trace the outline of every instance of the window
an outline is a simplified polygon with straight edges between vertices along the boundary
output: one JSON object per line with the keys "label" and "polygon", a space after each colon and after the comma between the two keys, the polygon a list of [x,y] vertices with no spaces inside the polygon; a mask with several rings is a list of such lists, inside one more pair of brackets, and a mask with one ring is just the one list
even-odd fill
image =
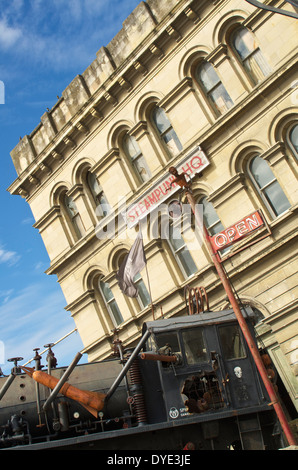
{"label": "window", "polygon": [[156,334],[155,338],[157,349],[157,351],[163,354],[171,354],[180,352],[180,346],[177,334],[176,332],[169,332],[165,333],[162,333]]}
{"label": "window", "polygon": [[174,255],[176,256],[179,263],[186,277],[190,277],[193,274],[197,272],[197,266],[196,266],[184,240],[181,233],[181,227],[170,224],[169,229],[169,242],[173,251]]}
{"label": "window", "polygon": [[260,81],[266,76],[271,73],[271,70],[260,50],[252,33],[245,28],[241,28],[236,31],[233,36],[233,45],[236,51],[238,56],[247,72],[252,79],[255,85]]}
{"label": "window", "polygon": [[268,163],[260,157],[256,155],[249,164],[249,173],[254,184],[258,192],[263,200],[270,211],[274,216],[278,216],[287,210],[290,206],[289,202],[283,191],[273,173]]}
{"label": "window", "polygon": [[217,113],[218,114],[222,114],[227,111],[233,106],[233,102],[220,80],[214,68],[211,64],[207,62],[202,62],[199,66],[196,71],[196,78],[203,90],[208,100]]}
{"label": "window", "polygon": [[238,325],[229,325],[227,326],[219,327],[219,336],[221,344],[221,347],[223,355],[226,360],[237,359],[246,357],[245,350],[242,341],[240,330]]}
{"label": "window", "polygon": [[87,174],[87,182],[94,201],[96,205],[96,214],[99,216],[103,217],[107,215],[110,211],[110,207],[101,186],[98,181],[96,177],[93,173],[89,172]]}
{"label": "window", "polygon": [[290,130],[289,135],[289,139],[290,147],[291,147],[296,158],[298,158],[298,124],[297,124]]}
{"label": "window", "polygon": [[182,146],[165,112],[162,108],[155,107],[152,114],[152,118],[160,137],[164,143],[171,156],[177,156],[182,149]]}
{"label": "window", "polygon": [[99,280],[99,285],[100,291],[104,299],[109,313],[111,318],[114,325],[117,326],[123,322],[123,318],[120,311],[113,294],[108,283],[104,282],[101,278],[101,280]]}
{"label": "window", "polygon": [[137,286],[138,292],[138,294],[137,299],[139,304],[142,309],[148,306],[151,302],[150,296],[140,274],[138,273],[134,278],[133,283]]}
{"label": "window", "polygon": [[[203,219],[204,225],[207,230],[209,235],[212,236],[220,232],[224,229],[224,227],[219,218],[212,204],[212,203],[207,200],[207,197],[203,197],[200,201],[200,202],[203,206]],[[228,252],[230,251],[230,246],[226,248],[221,250],[220,253],[222,256]]]}
{"label": "window", "polygon": [[[138,292],[136,299],[141,309],[142,310],[148,306],[151,302],[151,298],[149,293],[141,276],[140,273],[139,273],[134,276],[133,282],[137,288]],[[119,270],[122,265],[125,261],[128,255],[128,253],[122,253],[120,257],[118,258],[117,263],[117,269]]]}
{"label": "window", "polygon": [[67,214],[70,221],[73,229],[77,238],[78,239],[82,238],[85,233],[85,229],[81,218],[76,205],[72,198],[66,194],[64,196],[64,205],[66,209]]}
{"label": "window", "polygon": [[143,156],[136,140],[133,136],[126,134],[123,140],[124,149],[126,154],[130,160],[133,166],[135,171],[139,178],[141,182],[145,182],[151,178],[151,173]]}
{"label": "window", "polygon": [[194,364],[208,361],[207,354],[207,350],[203,334],[203,328],[194,328],[182,331],[182,335],[183,341],[186,358],[188,364]]}
{"label": "window", "polygon": [[200,202],[203,206],[203,218],[204,224],[208,232],[211,236],[216,234],[222,231],[224,228],[212,204],[212,203],[207,200],[207,197],[203,197],[200,201]]}

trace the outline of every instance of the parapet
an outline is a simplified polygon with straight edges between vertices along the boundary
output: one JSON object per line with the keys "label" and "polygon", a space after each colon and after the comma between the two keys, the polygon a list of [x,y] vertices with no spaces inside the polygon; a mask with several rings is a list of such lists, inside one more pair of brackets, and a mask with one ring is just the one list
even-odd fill
{"label": "parapet", "polygon": [[101,47],[97,53],[95,59],[81,75],[77,75],[62,93],[62,95],[52,109],[44,113],[39,124],[30,134],[23,137],[11,152],[11,157],[19,177],[42,152],[47,153],[48,147],[54,139],[57,143],[60,139],[65,139],[69,130],[74,124],[76,117],[82,108],[90,106],[90,111],[94,116],[101,117],[97,109],[91,105],[95,96],[103,96],[107,101],[110,97],[109,85],[118,73],[119,69],[144,42],[149,35],[153,33],[156,27],[169,13],[177,4],[177,0],[147,0],[147,2],[142,1],[127,18],[124,22],[122,28],[106,47]]}

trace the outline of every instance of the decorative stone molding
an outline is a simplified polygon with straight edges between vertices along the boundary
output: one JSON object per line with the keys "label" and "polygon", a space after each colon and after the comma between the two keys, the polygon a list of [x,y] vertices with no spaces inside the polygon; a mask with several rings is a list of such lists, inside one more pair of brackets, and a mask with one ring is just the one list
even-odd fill
{"label": "decorative stone molding", "polygon": [[104,96],[105,100],[114,107],[118,104],[118,100],[112,95],[110,94],[112,93],[106,92],[105,91]]}
{"label": "decorative stone molding", "polygon": [[195,92],[192,86],[192,80],[190,77],[186,77],[157,104],[166,110],[166,111],[170,111],[177,103],[180,100],[186,95],[191,92]]}
{"label": "decorative stone molding", "polygon": [[246,187],[245,184],[245,177],[244,173],[239,173],[234,176],[222,186],[214,191],[209,195],[208,199],[214,206],[216,208],[228,200],[233,196],[239,191]]}
{"label": "decorative stone molding", "polygon": [[148,72],[147,68],[142,64],[138,61],[135,61],[133,64],[134,67],[136,71],[140,72],[144,77]]}
{"label": "decorative stone molding", "polygon": [[102,121],[104,116],[103,115],[103,114],[94,107],[90,108],[90,114],[95,118],[100,121]]}
{"label": "decorative stone molding", "polygon": [[127,79],[126,80],[123,76],[118,79],[118,81],[119,85],[128,92],[132,90],[132,85]]}
{"label": "decorative stone molding", "polygon": [[153,43],[149,48],[152,53],[153,54],[159,58],[160,60],[164,57],[164,53],[161,48],[157,46],[157,45]]}
{"label": "decorative stone molding", "polygon": [[270,165],[273,166],[277,164],[282,160],[287,160],[287,156],[285,150],[285,146],[283,142],[277,142],[277,143],[272,146],[272,147],[262,154],[259,156],[265,160],[267,160]]}
{"label": "decorative stone molding", "polygon": [[82,122],[78,122],[76,125],[76,126],[79,131],[83,133],[87,136],[90,132],[90,131],[87,126],[85,126]]}
{"label": "decorative stone molding", "polygon": [[34,228],[38,229],[40,233],[53,223],[53,221],[61,216],[61,211],[60,206],[57,206],[57,205],[52,207],[45,213],[41,219],[37,220],[33,226]]}
{"label": "decorative stone molding", "polygon": [[179,42],[182,38],[181,34],[172,26],[171,25],[167,27],[166,30],[169,36],[175,39],[176,42]]}
{"label": "decorative stone molding", "polygon": [[207,61],[212,63],[215,67],[218,67],[224,60],[229,59],[227,53],[227,46],[224,44],[219,44],[206,58]]}
{"label": "decorative stone molding", "polygon": [[66,311],[70,311],[73,317],[88,306],[89,305],[96,302],[94,289],[90,289],[85,292],[72,302],[65,307],[64,307]]}
{"label": "decorative stone molding", "polygon": [[92,167],[91,172],[95,174],[100,178],[100,175],[103,173],[110,167],[118,160],[121,160],[120,154],[118,148],[112,148]]}
{"label": "decorative stone molding", "polygon": [[200,18],[198,14],[190,7],[189,6],[185,8],[184,12],[187,17],[195,24],[197,24],[199,22]]}
{"label": "decorative stone molding", "polygon": [[70,146],[72,149],[73,151],[77,146],[77,144],[68,136],[67,136],[63,138],[63,142],[64,142],[66,146]]}
{"label": "decorative stone molding", "polygon": [[62,162],[64,158],[62,155],[55,150],[54,149],[51,153],[51,156],[56,160],[60,162]]}

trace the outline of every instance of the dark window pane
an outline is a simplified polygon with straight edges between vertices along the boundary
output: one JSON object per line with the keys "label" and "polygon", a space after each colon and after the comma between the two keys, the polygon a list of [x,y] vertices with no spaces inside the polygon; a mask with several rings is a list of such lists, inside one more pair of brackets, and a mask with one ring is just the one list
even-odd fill
{"label": "dark window pane", "polygon": [[193,364],[202,362],[206,362],[208,361],[206,344],[205,343],[203,333],[203,328],[196,328],[194,329],[184,330],[182,333],[183,342],[185,351],[185,353],[188,364]]}
{"label": "dark window pane", "polygon": [[219,328],[219,334],[221,345],[222,352],[225,359],[235,359],[242,358],[246,357],[245,350],[243,346],[242,341],[240,330],[237,325],[230,325],[228,326],[224,326]]}

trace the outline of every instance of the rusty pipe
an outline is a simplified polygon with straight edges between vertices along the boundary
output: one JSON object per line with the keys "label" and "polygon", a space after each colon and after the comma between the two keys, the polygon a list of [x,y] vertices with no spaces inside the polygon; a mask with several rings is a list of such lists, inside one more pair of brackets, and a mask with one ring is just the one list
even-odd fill
{"label": "rusty pipe", "polygon": [[37,382],[44,385],[52,390],[58,389],[59,393],[78,402],[88,410],[93,416],[98,417],[98,412],[103,409],[104,405],[105,394],[102,393],[84,390],[79,389],[66,382],[61,385],[59,380],[53,376],[46,373],[42,371],[36,371],[32,368],[22,366],[22,369]]}
{"label": "rusty pipe", "polygon": [[[296,440],[285,415],[275,391],[273,385],[269,379],[266,369],[263,363],[255,342],[243,316],[227,276],[220,262],[217,257],[217,253],[214,252],[207,229],[203,224],[204,241],[212,260],[232,307],[239,325],[261,377],[282,428],[288,441],[289,445],[297,445]],[[185,194],[194,214],[196,220],[201,227],[200,220],[198,220],[198,214],[196,210],[196,204],[193,195],[187,190]]]}
{"label": "rusty pipe", "polygon": [[143,360],[159,361],[164,362],[169,362],[174,363],[178,361],[178,357],[175,355],[169,355],[171,356],[158,354],[150,353],[141,353],[140,358]]}

